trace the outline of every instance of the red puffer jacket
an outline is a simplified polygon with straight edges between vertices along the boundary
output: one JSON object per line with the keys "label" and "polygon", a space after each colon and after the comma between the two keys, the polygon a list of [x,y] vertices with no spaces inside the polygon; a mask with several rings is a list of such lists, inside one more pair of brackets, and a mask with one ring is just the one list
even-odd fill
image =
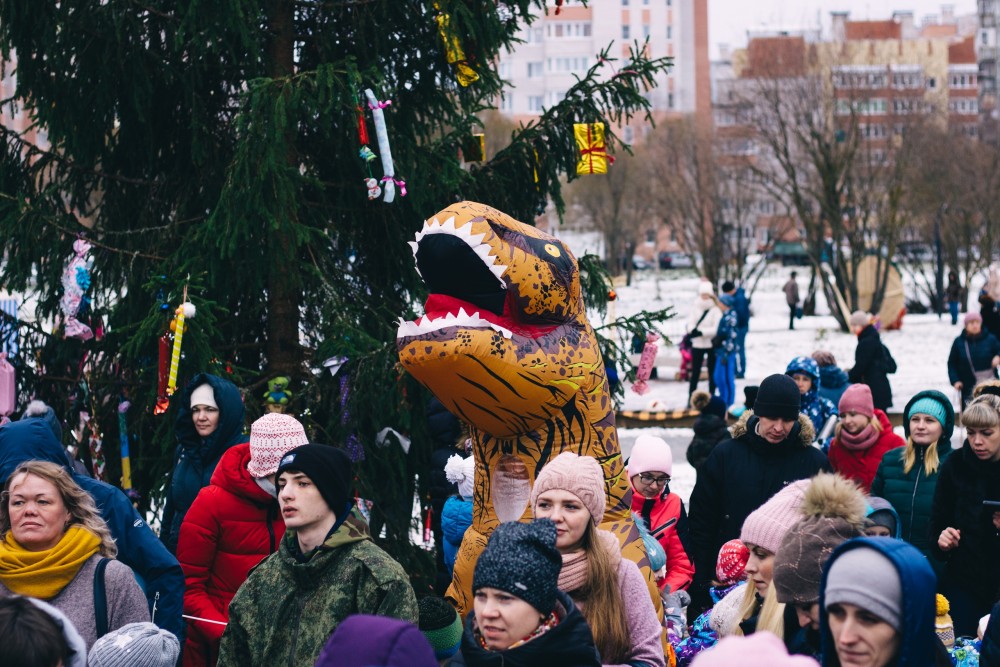
{"label": "red puffer jacket", "polygon": [[659,582],[661,589],[669,584],[671,592],[687,589],[693,580],[694,568],[684,548],[677,530],[678,524],[684,511],[683,504],[679,496],[673,493],[667,494],[665,498],[647,499],[633,489],[632,511],[647,520],[650,533],[659,541],[665,552],[667,558],[665,579]]}
{"label": "red puffer jacket", "polygon": [[201,490],[185,516],[180,532],[177,556],[186,577],[184,614],[221,623],[188,620],[183,662],[184,667],[214,666],[217,662],[219,645],[228,617],[228,607],[236,592],[246,579],[250,570],[277,548],[285,530],[276,499],[259,487],[246,469],[250,458],[249,442],[232,447],[223,454],[212,476],[210,485]]}
{"label": "red puffer jacket", "polygon": [[874,415],[882,426],[882,431],[877,441],[867,450],[856,451],[848,449],[841,443],[839,436],[831,442],[828,458],[832,469],[843,477],[853,480],[860,485],[864,493],[868,494],[875,476],[884,454],[889,450],[906,445],[904,439],[893,432],[891,423],[884,411],[875,408]]}

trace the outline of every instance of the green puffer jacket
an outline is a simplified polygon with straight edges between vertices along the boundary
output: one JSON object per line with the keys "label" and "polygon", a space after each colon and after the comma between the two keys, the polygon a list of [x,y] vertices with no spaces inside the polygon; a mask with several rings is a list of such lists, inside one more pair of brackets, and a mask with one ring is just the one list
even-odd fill
{"label": "green puffer jacket", "polygon": [[[900,537],[919,549],[930,561],[937,572],[941,566],[941,562],[931,556],[931,517],[934,497],[941,465],[952,450],[950,441],[954,426],[954,413],[950,403],[944,395],[935,391],[923,391],[915,395],[907,405],[903,415],[908,415],[912,405],[921,398],[932,398],[946,405],[946,419],[941,437],[935,445],[939,461],[938,471],[928,476],[924,469],[925,447],[916,447],[916,462],[908,473],[904,473],[903,456],[908,447],[901,447],[890,450],[884,454],[873,481],[870,495],[885,498],[896,511],[900,520]],[[904,421],[904,429],[908,439],[909,433],[909,423]]]}
{"label": "green puffer jacket", "polygon": [[313,667],[326,642],[341,621],[353,614],[368,614],[392,617],[414,623],[418,621],[418,609],[414,593],[403,567],[372,542],[367,524],[355,509],[333,535],[304,562],[297,560],[298,545],[293,531],[286,532],[278,551],[260,563],[237,592],[229,608],[229,622],[221,642],[218,667]]}

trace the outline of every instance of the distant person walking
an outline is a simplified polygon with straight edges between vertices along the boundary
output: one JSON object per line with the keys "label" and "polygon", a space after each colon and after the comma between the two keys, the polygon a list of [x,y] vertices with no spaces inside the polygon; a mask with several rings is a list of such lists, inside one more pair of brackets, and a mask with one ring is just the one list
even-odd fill
{"label": "distant person walking", "polygon": [[948,284],[945,293],[945,298],[948,305],[952,325],[956,325],[958,321],[958,317],[963,295],[963,289],[956,271],[950,271],[948,275]]}
{"label": "distant person walking", "polygon": [[892,391],[887,375],[896,371],[896,362],[882,343],[879,333],[873,325],[869,314],[860,310],[852,313],[849,323],[852,332],[857,336],[858,344],[855,353],[855,365],[848,373],[848,378],[851,383],[862,383],[868,385],[871,390],[874,407],[885,412],[892,404]]}
{"label": "distant person walking", "polygon": [[798,304],[800,300],[799,289],[796,280],[798,272],[792,271],[789,279],[782,288],[786,297],[786,302],[790,308],[789,330],[794,330],[794,323],[797,314]]}
{"label": "distant person walking", "polygon": [[737,287],[732,281],[725,281],[722,285],[722,292],[732,298],[733,303],[732,307],[736,314],[737,321],[736,326],[737,338],[736,375],[736,379],[744,379],[746,371],[746,365],[745,342],[749,326],[749,320],[751,316],[749,301],[742,286]]}
{"label": "distant person walking", "polygon": [[710,394],[714,394],[716,386],[714,376],[715,352],[712,340],[716,333],[722,317],[722,313],[710,282],[702,281],[699,286],[699,293],[687,322],[687,333],[691,334],[690,340],[692,349],[691,373],[689,383],[689,398],[698,387],[703,363],[707,360],[707,364]]}

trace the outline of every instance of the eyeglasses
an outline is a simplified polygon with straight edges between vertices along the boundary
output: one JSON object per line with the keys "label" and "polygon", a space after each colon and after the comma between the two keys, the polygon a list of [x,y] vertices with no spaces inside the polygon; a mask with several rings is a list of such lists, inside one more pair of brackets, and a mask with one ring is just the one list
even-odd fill
{"label": "eyeglasses", "polygon": [[640,481],[644,484],[649,485],[655,484],[662,487],[668,483],[671,479],[669,475],[655,477],[646,473],[639,474]]}

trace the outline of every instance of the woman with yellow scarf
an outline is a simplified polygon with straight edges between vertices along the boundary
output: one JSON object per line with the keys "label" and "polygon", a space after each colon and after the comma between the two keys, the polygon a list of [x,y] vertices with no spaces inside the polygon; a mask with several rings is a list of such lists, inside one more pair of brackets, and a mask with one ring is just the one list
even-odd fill
{"label": "woman with yellow scarf", "polygon": [[[50,462],[28,461],[17,468],[8,479],[0,498],[0,596],[21,595],[44,600],[64,613],[73,623],[89,649],[99,637],[98,618],[106,619],[104,633],[131,623],[151,620],[146,599],[130,568],[114,559],[117,548],[91,497],[77,485],[63,468]],[[98,609],[95,603],[95,578],[102,560],[109,560],[102,566],[105,597],[104,609]]]}

